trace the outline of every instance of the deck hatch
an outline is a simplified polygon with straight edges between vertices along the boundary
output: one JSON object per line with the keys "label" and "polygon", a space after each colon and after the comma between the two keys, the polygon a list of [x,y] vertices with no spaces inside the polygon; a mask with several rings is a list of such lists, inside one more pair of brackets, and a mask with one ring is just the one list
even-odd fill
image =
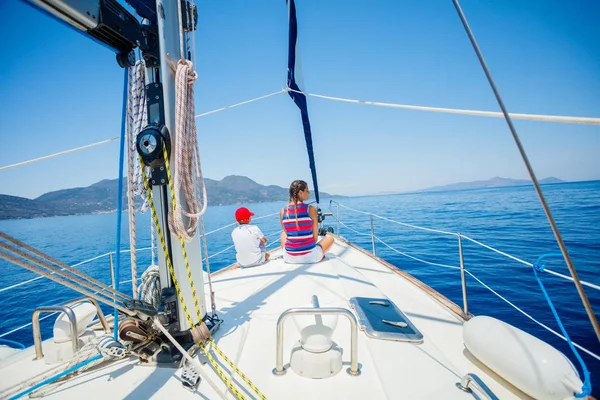
{"label": "deck hatch", "polygon": [[356,311],[362,328],[368,336],[377,339],[413,342],[423,342],[423,335],[412,323],[408,318],[392,301],[386,298],[376,298],[354,297],[350,299],[351,305]]}

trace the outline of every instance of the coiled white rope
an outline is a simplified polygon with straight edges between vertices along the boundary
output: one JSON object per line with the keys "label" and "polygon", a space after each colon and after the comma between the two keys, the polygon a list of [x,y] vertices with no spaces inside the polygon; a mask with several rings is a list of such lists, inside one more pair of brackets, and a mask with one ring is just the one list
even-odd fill
{"label": "coiled white rope", "polygon": [[156,265],[150,265],[142,275],[142,282],[139,288],[139,299],[154,306],[158,310],[160,303],[161,293],[160,278],[159,267]]}
{"label": "coiled white rope", "polygon": [[[175,111],[176,116],[175,127],[175,143],[173,144],[175,152],[174,184],[175,199],[177,207],[174,213],[170,211],[169,225],[170,229],[185,241],[190,242],[197,231],[199,219],[205,212],[207,204],[206,189],[202,175],[194,114],[194,83],[197,79],[197,75],[190,60],[180,60],[176,66],[175,79],[176,88]],[[182,190],[185,197],[185,203],[181,199]],[[187,203],[188,210],[184,209]],[[188,218],[184,222],[184,216]],[[198,206],[201,201],[202,207]]]}

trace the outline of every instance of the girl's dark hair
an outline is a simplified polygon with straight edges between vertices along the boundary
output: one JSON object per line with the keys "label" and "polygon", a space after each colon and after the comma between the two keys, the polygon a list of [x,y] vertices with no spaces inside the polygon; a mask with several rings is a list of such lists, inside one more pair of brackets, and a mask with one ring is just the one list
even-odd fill
{"label": "girl's dark hair", "polygon": [[303,191],[307,189],[307,183],[304,181],[300,180],[296,180],[291,183],[289,190],[289,198],[291,203],[297,204],[299,199],[298,198],[299,192]]}

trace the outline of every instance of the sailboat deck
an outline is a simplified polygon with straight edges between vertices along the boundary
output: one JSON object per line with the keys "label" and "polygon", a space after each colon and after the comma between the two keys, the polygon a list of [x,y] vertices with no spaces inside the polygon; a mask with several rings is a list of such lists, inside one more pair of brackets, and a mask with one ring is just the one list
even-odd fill
{"label": "sailboat deck", "polygon": [[[218,313],[225,321],[214,337],[215,342],[269,399],[415,399],[419,398],[472,399],[472,395],[459,390],[455,385],[467,373],[476,373],[500,399],[528,398],[466,354],[462,337],[462,319],[447,300],[423,286],[372,256],[337,238],[327,259],[315,264],[295,265],[284,263],[278,250],[274,252],[271,260],[261,266],[247,269],[227,269],[212,275]],[[333,337],[334,342],[343,349],[343,368],[338,374],[326,379],[311,379],[299,376],[290,369],[282,377],[272,374],[276,357],[276,326],[279,316],[289,308],[310,307],[312,295],[317,295],[321,307],[340,307],[352,310],[348,299],[354,297],[387,297],[399,307],[424,336],[421,344],[374,339],[359,330],[358,345],[358,360],[361,372],[358,377],[345,373],[350,364],[350,323],[344,318],[339,319]],[[50,398],[68,399],[96,395],[105,398],[201,398],[216,399],[220,397],[203,378],[194,394],[181,386],[181,370],[163,367],[139,366],[137,359],[131,358],[109,364],[70,380],[51,394]],[[30,348],[0,363],[0,390],[39,373],[47,367],[42,361],[32,361],[34,350]],[[291,318],[284,325],[284,365],[289,364],[290,352],[301,336]],[[204,369],[228,398],[234,398],[208,364]],[[234,374],[231,379],[241,383],[243,395],[249,399],[257,396]]]}

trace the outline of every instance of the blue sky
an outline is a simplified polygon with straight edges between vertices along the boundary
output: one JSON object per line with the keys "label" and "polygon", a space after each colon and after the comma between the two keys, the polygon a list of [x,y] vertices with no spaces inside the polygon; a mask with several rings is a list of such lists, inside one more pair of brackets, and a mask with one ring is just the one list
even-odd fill
{"label": "blue sky", "polygon": [[[453,7],[452,1],[347,1],[297,0],[300,48],[305,89],[315,93],[365,100],[440,107],[495,110],[499,109]],[[504,120],[369,107],[308,98],[320,190],[349,195],[412,190],[462,181],[486,179],[496,176],[524,179],[528,176]],[[0,73],[2,166],[119,136],[123,74],[108,50],[17,0],[0,1],[0,35],[3,51]],[[510,112],[600,117],[600,4],[596,1],[505,1],[497,2],[463,1],[463,8]],[[284,0],[224,0],[199,2],[199,27],[195,37],[198,80],[196,87],[196,113],[200,113],[280,90],[285,84],[287,57],[287,13]],[[197,120],[204,176],[218,180],[230,174],[245,175],[260,183],[287,186],[293,179],[311,180],[299,113],[289,96],[281,95]],[[538,178],[554,176],[567,180],[600,180],[600,127],[514,121]],[[14,169],[0,171],[1,193],[33,198],[52,190],[82,186],[118,176],[118,142]]]}

